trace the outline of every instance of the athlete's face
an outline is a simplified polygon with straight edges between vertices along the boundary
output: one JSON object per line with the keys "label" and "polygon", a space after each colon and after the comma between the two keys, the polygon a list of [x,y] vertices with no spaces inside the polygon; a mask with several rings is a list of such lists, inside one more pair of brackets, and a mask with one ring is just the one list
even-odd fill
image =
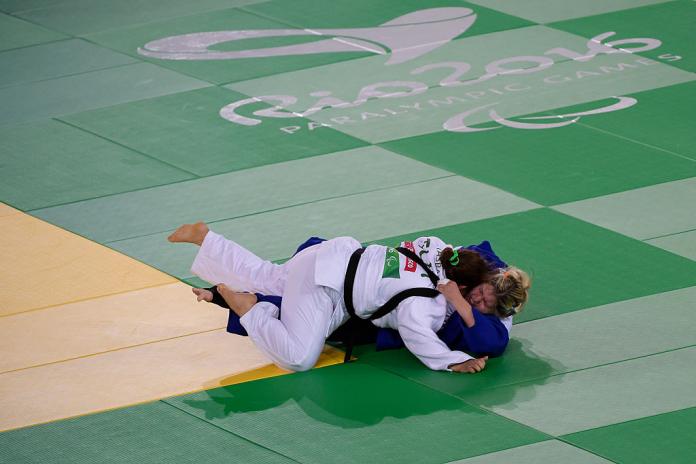
{"label": "athlete's face", "polygon": [[497,305],[497,299],[492,285],[488,283],[482,283],[471,290],[466,298],[469,303],[483,313],[490,314],[494,313]]}

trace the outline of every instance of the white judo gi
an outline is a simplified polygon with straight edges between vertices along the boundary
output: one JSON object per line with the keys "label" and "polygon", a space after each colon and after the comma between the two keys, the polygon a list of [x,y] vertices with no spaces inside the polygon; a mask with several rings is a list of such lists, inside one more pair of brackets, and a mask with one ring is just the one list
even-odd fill
{"label": "white judo gi", "polygon": [[[279,366],[294,371],[307,370],[314,366],[323,348],[326,338],[349,318],[343,299],[343,288],[348,261],[352,253],[362,245],[351,237],[336,238],[305,249],[282,265],[275,264],[260,258],[236,243],[210,231],[203,242],[191,268],[194,274],[211,283],[223,283],[234,289],[283,296],[282,317],[278,320],[278,307],[268,302],[258,302],[240,321],[254,343]],[[449,370],[448,366],[473,358],[462,351],[452,351],[435,334],[443,325],[447,311],[447,302],[442,294],[434,298],[412,297],[403,301],[389,314],[372,322],[377,326],[398,330],[407,348],[432,370]],[[407,289],[417,287],[433,287],[428,276],[416,263],[390,248],[382,245],[372,245],[367,247],[359,262],[354,287],[354,306],[358,317],[366,318],[396,294]],[[442,279],[444,275],[438,256],[447,245],[437,237],[421,237],[412,242],[405,242],[400,245],[412,249]]]}

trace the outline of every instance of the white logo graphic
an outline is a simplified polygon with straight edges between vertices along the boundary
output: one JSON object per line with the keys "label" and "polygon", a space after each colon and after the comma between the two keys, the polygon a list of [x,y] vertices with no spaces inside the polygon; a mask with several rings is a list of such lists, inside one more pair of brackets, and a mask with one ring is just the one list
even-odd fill
{"label": "white logo graphic", "polygon": [[[394,79],[363,85],[353,97],[337,97],[332,90],[319,88],[307,93],[314,103],[300,103],[301,96],[279,94],[252,96],[226,105],[218,111],[221,117],[237,125],[254,126],[262,123],[262,118],[307,118],[322,111],[354,108],[382,99],[386,106],[380,109],[372,105],[368,111],[353,111],[350,116],[338,115],[307,123],[308,130],[394,117],[427,109],[459,104],[466,105],[482,97],[503,96],[509,93],[533,92],[538,85],[549,88],[570,82],[627,72],[658,63],[641,57],[632,61],[601,62],[594,67],[581,70],[564,66],[562,73],[549,75],[545,72],[559,63],[590,63],[596,56],[617,54],[628,55],[655,49],[661,46],[661,40],[646,37],[615,39],[616,32],[611,31],[599,34],[587,40],[583,50],[573,50],[562,47],[550,48],[539,55],[512,56],[495,59],[476,71],[470,63],[454,59],[421,65]],[[450,42],[469,29],[478,17],[470,8],[448,7],[418,10],[398,17],[376,27],[339,29],[275,29],[218,31],[185,34],[155,40],[138,49],[138,53],[148,57],[170,60],[224,60],[341,52],[368,52],[387,56],[385,65],[401,64],[416,59]],[[553,116],[517,117],[515,121],[502,117],[501,101],[476,106],[449,117],[441,127],[448,131],[463,133],[487,131],[504,127],[519,129],[551,129],[576,123],[581,117],[627,109],[638,103],[635,98],[616,96],[617,102],[608,106],[587,111]],[[231,51],[213,49],[216,45],[248,39],[290,36],[313,36],[327,39],[294,45]],[[453,89],[454,94],[416,101],[412,98],[436,87]],[[415,81],[412,76],[441,72],[450,70],[434,87],[430,82]],[[520,76],[524,80],[493,86],[497,80],[509,75]],[[269,107],[239,114],[242,107],[266,103]],[[496,122],[498,126],[472,127],[482,122],[483,112],[488,116],[484,120]],[[279,129],[289,135],[301,130],[301,126],[287,126]],[[680,56],[664,54],[658,58],[669,61],[680,60]],[[409,104],[399,104],[396,100],[410,97]],[[538,83],[527,77],[540,72]]]}
{"label": "white logo graphic", "polygon": [[617,103],[604,107],[582,112],[573,113],[558,115],[527,117],[519,118],[525,121],[572,118],[572,119],[554,123],[529,123],[513,121],[503,118],[493,109],[489,109],[489,117],[494,121],[500,124],[500,126],[481,128],[475,128],[465,125],[464,120],[470,115],[491,107],[497,105],[497,103],[481,106],[459,114],[449,119],[443,126],[444,129],[451,132],[477,132],[498,129],[504,126],[519,129],[549,129],[567,126],[576,122],[583,116],[606,113],[620,110],[628,108],[636,104],[637,100],[631,97],[612,97],[619,100]]}
{"label": "white logo graphic", "polygon": [[[311,54],[333,52],[370,52],[383,55],[391,54],[385,65],[397,64],[409,61],[425,54],[447,43],[467,30],[476,21],[476,16],[470,8],[451,7],[419,10],[396,18],[377,27],[367,28],[332,29],[280,29],[221,31],[185,34],[152,41],[137,50],[139,54],[155,58],[173,60],[217,60]],[[210,47],[227,42],[248,39],[280,36],[331,36],[332,38],[303,44],[236,51],[211,51]]]}

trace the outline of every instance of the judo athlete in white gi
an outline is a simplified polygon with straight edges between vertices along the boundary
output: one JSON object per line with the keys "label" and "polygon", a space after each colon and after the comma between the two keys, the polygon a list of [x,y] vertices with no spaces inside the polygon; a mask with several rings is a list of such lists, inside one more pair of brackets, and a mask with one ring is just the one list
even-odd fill
{"label": "judo athlete in white gi", "polygon": [[[362,245],[351,237],[335,238],[304,250],[282,265],[263,260],[238,244],[211,231],[202,223],[182,226],[168,238],[173,242],[188,242],[200,245],[200,249],[192,265],[193,273],[206,281],[222,283],[218,289],[233,310],[240,315],[240,321],[254,343],[279,366],[294,371],[305,371],[314,366],[323,348],[326,338],[350,318],[344,303],[343,287],[350,256]],[[377,327],[386,327],[398,330],[407,348],[430,369],[469,372],[478,372],[485,367],[485,357],[476,359],[464,352],[451,350],[436,335],[448,312],[447,295],[452,295],[452,302],[463,301],[458,284],[473,287],[482,282],[487,271],[486,263],[475,253],[469,251],[480,260],[479,279],[455,283],[446,279],[453,276],[453,265],[446,271],[440,257],[442,253],[451,255],[455,252],[438,237],[422,237],[402,245],[414,251],[444,283],[438,287],[443,293],[433,298],[411,297],[403,300],[390,314],[372,321]],[[367,318],[397,293],[415,287],[432,287],[431,281],[420,266],[394,249],[380,245],[371,245],[366,248],[358,263],[353,292],[353,303],[357,317]],[[231,289],[283,296],[282,318],[278,319],[278,308],[269,302],[256,302],[255,294],[235,293]]]}

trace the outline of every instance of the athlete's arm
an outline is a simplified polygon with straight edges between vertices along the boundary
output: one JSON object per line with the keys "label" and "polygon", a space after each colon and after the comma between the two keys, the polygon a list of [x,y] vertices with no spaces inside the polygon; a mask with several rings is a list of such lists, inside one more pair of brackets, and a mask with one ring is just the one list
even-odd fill
{"label": "athlete's arm", "polygon": [[438,284],[437,289],[439,291],[443,294],[448,302],[455,308],[457,312],[462,318],[468,328],[475,326],[475,319],[473,314],[471,305],[468,303],[462,295],[460,290],[461,290],[455,282],[451,280],[444,284]]}
{"label": "athlete's arm", "polygon": [[433,299],[428,299],[421,297],[411,297],[402,302],[397,309],[398,330],[408,350],[412,353],[424,364],[432,370],[450,370],[450,366],[455,366],[472,359],[470,355],[461,351],[452,351],[437,335],[435,331],[441,326],[444,318],[445,304],[444,297],[439,296]]}

